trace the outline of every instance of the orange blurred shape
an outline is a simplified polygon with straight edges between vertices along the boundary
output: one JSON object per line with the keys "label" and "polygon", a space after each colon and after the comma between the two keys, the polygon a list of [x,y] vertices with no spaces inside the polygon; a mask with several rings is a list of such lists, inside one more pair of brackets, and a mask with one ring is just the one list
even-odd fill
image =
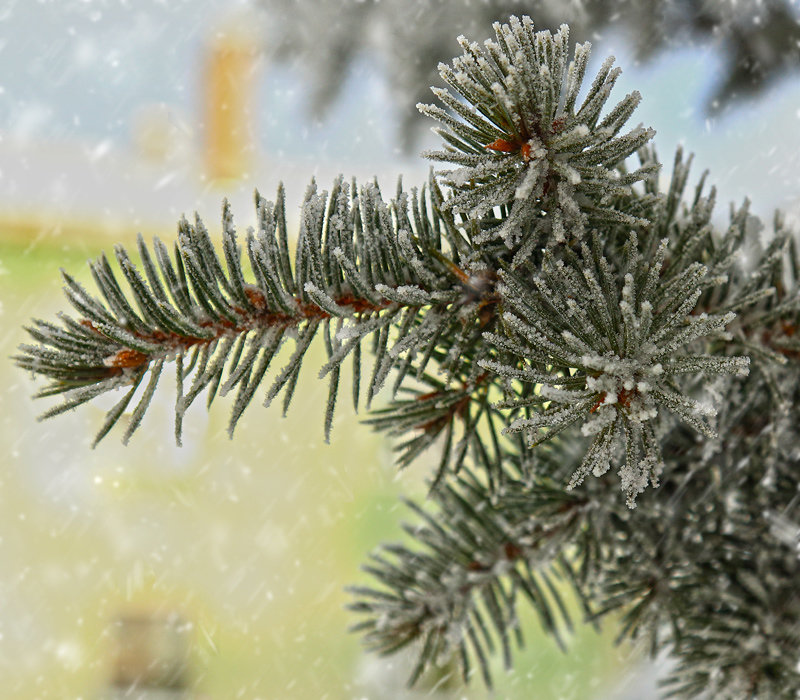
{"label": "orange blurred shape", "polygon": [[246,174],[250,166],[254,149],[254,138],[252,122],[254,109],[255,81],[259,66],[259,49],[247,32],[229,31],[216,36],[208,45],[204,81],[206,129],[206,166],[209,177],[213,179],[225,179],[240,178]]}

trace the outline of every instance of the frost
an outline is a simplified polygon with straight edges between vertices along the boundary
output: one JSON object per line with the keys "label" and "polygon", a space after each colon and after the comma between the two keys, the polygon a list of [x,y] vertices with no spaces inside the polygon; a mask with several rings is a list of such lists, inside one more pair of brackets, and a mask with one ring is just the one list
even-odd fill
{"label": "frost", "polygon": [[514,198],[517,200],[524,200],[528,198],[533,190],[539,179],[540,173],[533,167],[529,165],[529,169],[521,183],[515,188]]}
{"label": "frost", "polygon": [[[648,482],[655,484],[664,465],[655,431],[665,418],[663,408],[710,439],[717,434],[707,420],[717,415],[713,402],[697,400],[676,392],[675,378],[691,372],[743,375],[750,361],[745,357],[680,355],[685,346],[704,335],[717,335],[735,317],[730,313],[693,313],[707,269],[694,262],[657,287],[665,246],[663,242],[652,262],[645,261],[638,251],[638,237],[632,232],[626,245],[627,268],[615,297],[607,292],[615,273],[607,260],[584,244],[583,261],[595,261],[591,266],[577,260],[568,265],[546,250],[541,273],[532,280],[535,292],[512,275],[504,275],[501,289],[506,308],[503,318],[515,342],[513,346],[501,340],[500,345],[542,363],[577,368],[572,380],[583,377],[584,387],[566,389],[562,376],[527,375],[499,364],[492,367],[504,377],[537,382],[541,396],[552,404],[533,418],[516,420],[508,430],[530,432],[537,444],[578,421],[581,434],[594,440],[570,483],[573,488],[587,475],[606,473],[620,444],[625,447],[625,464],[620,469],[622,487],[630,507]],[[666,297],[671,301],[658,305],[651,300]]]}
{"label": "frost", "polygon": [[[463,107],[456,96],[436,88],[434,93],[447,109],[432,105],[419,105],[420,112],[439,121],[448,132],[445,149],[424,154],[433,160],[454,163],[460,168],[438,172],[443,182],[453,189],[444,206],[477,220],[498,206],[512,207],[504,224],[481,234],[481,240],[502,240],[510,248],[523,243],[513,263],[517,267],[536,246],[563,242],[569,236],[581,239],[591,219],[575,201],[587,196],[603,210],[598,219],[610,217],[628,223],[646,223],[605,204],[635,181],[647,178],[654,170],[648,165],[627,176],[623,187],[616,166],[647,143],[655,132],[639,127],[619,136],[619,130],[641,100],[637,92],[627,96],[611,112],[611,116],[598,124],[598,118],[619,73],[607,60],[582,106],[575,106],[589,51],[588,45],[576,46],[573,64],[567,63],[568,30],[564,24],[557,33],[534,32],[532,25],[512,19],[508,25],[495,24],[498,41],[487,40],[483,47],[462,40],[464,55],[453,60],[452,67],[440,63],[440,74],[454,92],[473,104],[480,98],[482,115]],[[536,218],[542,208],[550,215]],[[524,48],[536,44],[535,52]]]}

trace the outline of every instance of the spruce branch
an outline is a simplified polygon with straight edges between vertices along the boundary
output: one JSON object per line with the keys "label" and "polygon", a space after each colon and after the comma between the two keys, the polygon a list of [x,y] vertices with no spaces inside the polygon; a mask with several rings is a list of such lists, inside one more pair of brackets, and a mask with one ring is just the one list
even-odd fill
{"label": "spruce branch", "polygon": [[464,55],[453,59],[452,67],[440,64],[440,74],[457,96],[438,88],[431,88],[444,107],[419,104],[419,110],[443,124],[445,128],[436,130],[445,140],[445,149],[426,153],[427,158],[457,164],[459,168],[440,172],[441,181],[453,190],[447,206],[474,219],[485,218],[496,207],[509,206],[509,213],[498,225],[483,231],[478,241],[498,239],[519,252],[514,261],[517,265],[536,248],[582,237],[593,227],[613,222],[637,227],[648,223],[646,218],[635,216],[613,205],[612,197],[628,194],[632,185],[651,176],[657,169],[657,163],[647,163],[634,172],[621,172],[618,166],[652,138],[654,131],[640,127],[619,135],[641,98],[638,92],[631,93],[601,118],[602,111],[619,74],[609,58],[599,71],[580,106],[576,105],[590,54],[589,43],[576,46],[573,60],[567,65],[569,28],[565,25],[553,36],[549,31],[535,32],[530,18],[511,18],[508,25],[494,24],[497,41],[487,40],[483,48],[459,36]]}
{"label": "spruce branch", "polygon": [[[669,241],[664,238],[650,262],[640,254],[638,237],[632,232],[625,247],[625,258],[616,270],[602,253],[598,235],[576,255],[561,260],[546,251],[540,271],[529,283],[510,271],[503,272],[500,293],[504,301],[503,334],[488,333],[486,339],[509,351],[524,351],[513,365],[484,364],[503,376],[539,384],[539,391],[526,401],[538,408],[531,417],[515,419],[507,430],[528,432],[536,445],[580,420],[583,435],[594,437],[582,463],[569,482],[573,488],[590,473],[601,477],[614,462],[618,441],[624,442],[625,462],[620,469],[621,485],[631,508],[649,481],[656,486],[663,462],[653,422],[664,408],[709,438],[716,434],[707,421],[715,409],[683,394],[675,381],[680,375],[693,372],[747,374],[748,358],[685,353],[684,348],[706,337],[720,334],[733,319],[735,314],[693,314],[709,269],[695,261],[680,271],[663,269]],[[536,357],[536,365],[551,367],[543,372],[527,361]],[[507,335],[515,344],[503,342]]]}
{"label": "spruce branch", "polygon": [[229,428],[231,434],[286,340],[293,337],[295,349],[266,392],[266,405],[283,392],[284,411],[289,406],[303,359],[315,336],[322,330],[329,359],[320,372],[331,381],[325,420],[326,437],[330,430],[342,363],[351,356],[354,363],[353,401],[359,404],[362,344],[371,338],[377,353],[366,396],[368,404],[393,368],[401,368],[401,379],[413,361],[419,377],[433,358],[453,373],[460,369],[461,355],[436,352],[439,346],[449,349],[476,337],[489,320],[485,312],[491,305],[491,290],[478,288],[463,269],[453,224],[447,224],[427,194],[398,190],[397,198],[385,203],[376,185],[347,187],[339,177],[329,194],[310,185],[303,204],[297,246],[292,263],[282,187],[274,204],[256,194],[258,231],[248,230],[244,243],[250,270],[246,273],[229,205],[223,205],[223,265],[201,220],[181,221],[172,259],[164,243],[155,239],[152,254],[140,236],[138,243],[141,270],[120,245],[115,250],[118,266],[129,289],[125,290],[104,254],[90,268],[103,299],[94,297],[65,272],[65,295],[80,316],[76,319],[61,315],[62,326],[38,320],[27,330],[39,345],[22,345],[17,364],[52,381],[38,396],[64,395],[64,402],[43,414],[49,418],[115,389],[131,387],[107,415],[95,444],[121,419],[148,374],[148,380],[122,438],[126,442],[141,423],[166,363],[175,360],[177,369],[176,439],[180,440],[183,413],[205,391],[209,407],[216,395],[236,392]]}
{"label": "spruce branch", "polygon": [[[78,316],[59,315],[60,323],[37,321],[27,330],[38,344],[22,345],[17,364],[51,381],[38,396],[64,396],[45,416],[61,413],[113,390],[124,389],[98,433],[97,442],[128,413],[125,442],[140,425],[166,365],[174,361],[177,377],[176,436],[186,409],[200,395],[236,394],[230,424],[231,432],[270,372],[266,403],[282,395],[287,408],[314,338],[321,338],[328,357],[319,374],[330,382],[323,426],[329,434],[344,361],[353,361],[352,402],[369,404],[387,382],[390,401],[366,422],[395,438],[402,467],[436,444],[442,449],[430,496],[434,509],[411,504],[420,524],[405,527],[411,543],[384,546],[367,569],[375,584],[352,589],[368,647],[386,654],[415,643],[421,651],[411,680],[455,653],[467,679],[477,667],[488,684],[488,656],[498,648],[510,667],[512,644],[522,642],[515,605],[526,599],[556,639],[571,623],[562,597],[570,588],[590,621],[615,615],[619,639],[646,639],[653,654],[665,648],[676,662],[665,682],[670,693],[687,698],[708,691],[719,697],[791,697],[798,694],[800,474],[800,257],[795,234],[776,216],[772,239],[761,246],[761,223],[743,203],[720,231],[712,218],[717,196],[704,175],[687,195],[691,159],[677,151],[670,183],[663,193],[653,175],[660,166],[646,129],[621,133],[639,98],[634,93],[602,116],[616,73],[607,62],[577,107],[589,46],[579,46],[567,67],[567,32],[536,33],[530,20],[511,18],[483,48],[462,40],[463,55],[441,71],[457,95],[436,91],[445,108],[422,108],[444,125],[445,150],[428,155],[460,167],[385,201],[377,185],[335,182],[330,194],[310,185],[302,207],[296,248],[290,247],[282,188],[274,204],[256,195],[258,226],[239,244],[230,209],[224,205],[220,255],[201,221],[181,221],[173,255],[162,242],[138,243],[138,264],[118,245],[115,266],[103,255],[90,268],[101,297],[94,297],[65,272],[65,293]],[[619,470],[622,500],[613,478],[598,478],[613,466]],[[369,373],[362,358],[365,344],[374,358]],[[278,357],[286,358],[282,369],[270,373]],[[628,170],[635,151],[640,167]]]}
{"label": "spruce branch", "polygon": [[[646,494],[633,522],[622,516],[608,522],[619,529],[616,539],[626,542],[604,563],[604,574],[595,596],[598,616],[615,609],[625,610],[619,637],[648,637],[653,653],[668,648],[676,663],[663,682],[667,697],[692,697],[707,692],[713,697],[793,697],[800,689],[800,674],[796,671],[800,604],[796,583],[800,565],[794,533],[799,532],[800,514],[796,485],[798,435],[795,422],[787,421],[787,408],[773,402],[762,366],[757,364],[744,382],[721,377],[728,400],[720,407],[720,431],[728,437],[723,449],[716,441],[693,439],[684,428],[676,427],[665,438],[666,477],[657,500]],[[797,368],[782,367],[783,380],[791,381],[796,401]]]}
{"label": "spruce branch", "polygon": [[478,668],[486,685],[492,685],[488,659],[499,647],[507,669],[511,668],[512,645],[522,646],[524,639],[515,610],[521,599],[534,608],[544,629],[564,648],[564,633],[572,630],[572,619],[564,600],[564,581],[574,581],[577,558],[563,557],[562,550],[586,521],[587,500],[580,495],[570,494],[547,479],[530,483],[510,475],[509,460],[504,466],[501,490],[491,497],[486,485],[467,468],[451,483],[430,493],[437,509],[424,509],[412,501],[406,503],[416,514],[419,524],[402,526],[414,544],[383,545],[364,569],[374,580],[375,586],[354,586],[349,589],[357,600],[349,606],[365,618],[351,629],[364,633],[367,647],[384,655],[417,642],[418,656],[408,684],[413,685],[425,670],[457,656],[465,681]]}

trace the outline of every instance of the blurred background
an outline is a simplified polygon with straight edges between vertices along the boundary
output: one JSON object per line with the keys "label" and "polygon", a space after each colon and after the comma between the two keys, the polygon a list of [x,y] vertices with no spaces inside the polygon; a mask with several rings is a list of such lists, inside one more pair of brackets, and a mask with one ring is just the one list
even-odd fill
{"label": "blurred background", "polygon": [[[429,165],[416,154],[438,143],[413,107],[436,81],[435,64],[460,52],[454,37],[461,33],[478,40],[489,37],[491,21],[526,12],[543,28],[570,21],[574,38],[594,42],[593,69],[610,53],[623,69],[615,97],[638,88],[645,97],[634,119],[655,128],[658,152],[668,166],[678,143],[695,154],[695,177],[708,167],[719,191],[717,217],[723,226],[728,204],[750,197],[754,213],[769,221],[776,206],[796,220],[800,211],[800,36],[797,3],[780,1],[548,2],[277,0],[65,0],[58,2],[0,0],[0,290],[3,358],[27,340],[22,327],[31,317],[50,318],[63,308],[59,267],[92,285],[85,262],[119,242],[131,245],[137,232],[170,241],[180,214],[198,212],[212,232],[218,230],[222,197],[229,197],[240,229],[254,223],[253,189],[269,195],[285,181],[289,214],[296,216],[306,186],[313,175],[324,189],[340,171],[363,181],[375,176],[389,193],[401,172],[407,186],[423,182]],[[364,579],[357,569],[378,542],[398,538],[405,513],[398,495],[424,495],[425,463],[397,475],[389,445],[369,431],[343,402],[329,446],[322,443],[325,388],[310,365],[287,418],[277,409],[252,408],[228,441],[224,400],[208,413],[199,405],[187,416],[183,448],[174,447],[170,387],[163,386],[143,429],[126,449],[112,435],[92,451],[89,445],[108,405],[101,402],[42,424],[35,418],[50,405],[30,400],[36,384],[7,360],[0,364],[0,455],[0,676],[3,698],[485,698],[486,690],[432,682],[412,693],[404,690],[407,659],[384,661],[364,655],[351,634],[343,586]],[[654,698],[654,668],[633,649],[612,647],[612,633],[579,627],[570,654],[562,655],[527,616],[528,644],[511,675],[498,671],[496,698]]]}

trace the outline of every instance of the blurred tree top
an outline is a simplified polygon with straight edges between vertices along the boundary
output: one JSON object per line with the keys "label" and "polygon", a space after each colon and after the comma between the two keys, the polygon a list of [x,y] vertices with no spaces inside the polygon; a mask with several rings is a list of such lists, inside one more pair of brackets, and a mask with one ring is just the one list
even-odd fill
{"label": "blurred tree top", "polygon": [[781,76],[800,67],[800,28],[797,10],[791,0],[597,0],[490,0],[443,2],[437,0],[339,0],[323,2],[311,0],[260,0],[267,28],[266,54],[305,65],[311,84],[313,115],[321,114],[339,96],[352,63],[367,50],[380,56],[400,112],[402,135],[406,149],[415,141],[419,126],[425,123],[410,106],[427,99],[428,86],[438,83],[436,65],[449,59],[454,36],[479,37],[494,20],[506,20],[513,13],[526,12],[540,28],[554,30],[563,22],[569,23],[573,41],[598,40],[603,32],[620,31],[633,44],[637,60],[650,60],[660,52],[690,44],[714,45],[724,57],[725,66],[705,107],[711,114],[720,111],[734,101],[755,96]]}

